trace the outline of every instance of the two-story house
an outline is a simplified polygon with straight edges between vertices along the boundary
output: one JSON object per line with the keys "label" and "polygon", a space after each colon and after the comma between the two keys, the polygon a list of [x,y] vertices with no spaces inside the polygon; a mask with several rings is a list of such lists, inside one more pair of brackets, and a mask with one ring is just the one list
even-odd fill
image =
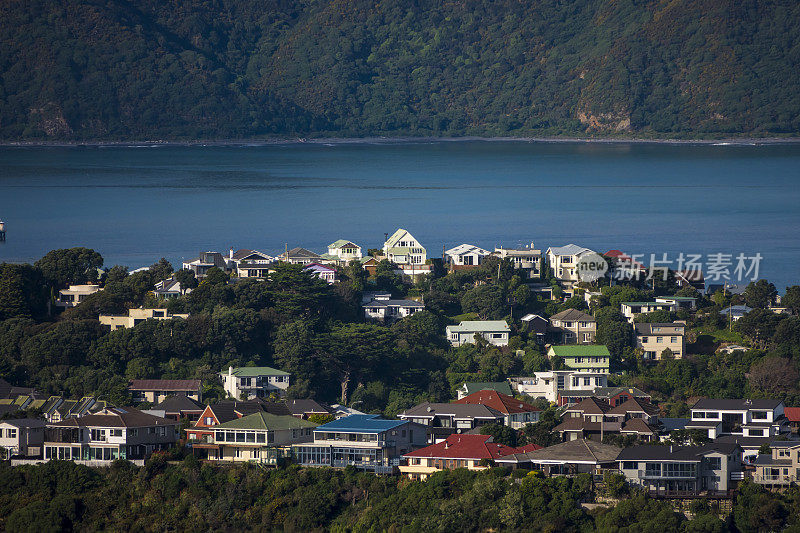
{"label": "two-story house", "polygon": [[248,461],[275,465],[279,458],[291,456],[291,445],[312,441],[312,432],[317,424],[289,415],[276,415],[261,411],[215,425],[213,433],[213,443],[217,448],[208,448],[207,460],[238,462]]}
{"label": "two-story house", "polygon": [[354,260],[358,261],[363,258],[362,249],[359,245],[355,244],[352,241],[340,239],[328,245],[328,253],[322,255],[323,260],[333,262],[342,265],[346,265]]}
{"label": "two-story house", "polygon": [[712,493],[727,492],[735,487],[743,477],[739,446],[735,444],[723,444],[713,443],[702,446],[663,446],[655,445],[633,446],[622,450],[617,458],[620,471],[630,484],[640,486],[657,496],[668,496],[675,493],[698,494],[707,491]]}
{"label": "two-story house", "polygon": [[483,263],[484,258],[490,255],[490,252],[477,246],[468,244],[462,244],[444,252],[444,260],[449,266],[451,270],[468,269],[478,266]]}
{"label": "two-story house", "polygon": [[158,379],[135,379],[129,381],[128,390],[131,392],[134,402],[143,402],[158,403],[173,395],[180,395],[188,397],[198,401],[202,401],[202,395],[201,380],[197,379],[182,380]]}
{"label": "two-story house", "polygon": [[504,424],[514,429],[518,429],[522,428],[528,424],[538,422],[540,409],[531,404],[502,393],[490,389],[488,390],[481,390],[455,401],[456,404],[475,404],[487,406],[503,414],[504,418]]}
{"label": "two-story house", "polygon": [[800,441],[795,440],[791,441],[773,441],[770,445],[770,454],[759,454],[754,462],[755,470],[752,478],[755,483],[772,488],[785,488],[800,481]]}
{"label": "two-story house", "polygon": [[448,340],[452,346],[457,347],[466,344],[473,344],[476,334],[481,336],[490,344],[497,346],[504,346],[508,345],[510,333],[510,329],[507,323],[503,320],[491,320],[489,321],[462,321],[457,325],[448,325],[446,328],[446,335]]}
{"label": "two-story house", "polygon": [[394,263],[407,275],[415,275],[430,272],[430,267],[426,265],[427,257],[427,253],[425,248],[407,230],[400,228],[393,233],[385,242],[383,246],[383,254],[389,261]]}
{"label": "two-story house", "polygon": [[643,351],[643,358],[646,360],[655,361],[660,360],[665,350],[669,349],[675,359],[681,359],[685,353],[685,323],[676,322],[674,323],[638,323],[634,325],[637,347]]}
{"label": "two-story house", "polygon": [[106,408],[96,413],[68,419],[62,422],[47,425],[44,437],[44,460],[62,460],[85,461],[95,464],[107,464],[116,459],[143,460],[155,451],[167,449],[174,445],[178,438],[178,422],[154,416],[130,407],[124,408]]}
{"label": "two-story house", "polygon": [[424,310],[424,304],[415,300],[399,299],[392,299],[390,294],[375,294],[372,299],[362,304],[366,318],[377,320],[384,323],[390,323],[395,321],[412,315],[417,312]]}
{"label": "two-story house", "polygon": [[55,303],[56,307],[71,308],[76,306],[83,302],[85,298],[93,294],[102,290],[99,285],[91,284],[85,284],[81,285],[70,285],[69,288],[60,290]]}
{"label": "two-story house", "polygon": [[277,262],[276,258],[265,253],[254,250],[246,249],[240,249],[232,255],[232,261],[235,267],[238,278],[253,278],[261,280],[267,279],[274,269]]}
{"label": "two-story house", "polygon": [[649,441],[657,439],[658,429],[658,409],[647,401],[632,399],[614,407],[603,399],[591,397],[566,408],[562,415],[562,422],[551,431],[560,435],[563,440],[591,439],[602,441],[604,437],[612,434],[635,435],[642,440]]}
{"label": "two-story house", "polygon": [[31,456],[41,456],[44,439],[44,429],[46,424],[45,420],[26,418],[24,419],[9,419],[0,421],[0,459],[6,460],[14,456],[30,457]]}
{"label": "two-story house", "polygon": [[621,302],[621,312],[626,319],[632,324],[634,323],[636,315],[643,313],[650,313],[664,310],[672,312],[676,311],[679,305],[673,301],[666,302]]}
{"label": "two-story house", "polygon": [[487,424],[505,424],[505,415],[494,408],[479,404],[447,403],[434,403],[424,402],[399,414],[398,418],[420,424],[426,432],[426,441],[431,444],[439,441],[454,433],[464,433]]}
{"label": "two-story house", "polygon": [[[217,452],[218,448],[214,442],[214,435],[213,428],[223,423],[255,413],[264,411],[264,405],[257,401],[224,401],[206,406],[192,426],[186,429],[187,443],[192,449],[194,455],[201,459],[207,459],[210,453],[213,457]],[[289,415],[288,410],[282,412],[273,410],[273,414]]]}
{"label": "two-story house", "polygon": [[220,373],[224,389],[228,396],[235,399],[245,399],[266,397],[273,393],[284,394],[290,383],[290,374],[286,372],[269,367],[229,367],[228,371]]}
{"label": "two-story house", "polygon": [[721,435],[740,435],[746,437],[768,437],[788,433],[789,425],[784,413],[784,404],[781,400],[761,399],[700,399],[691,408],[691,421],[686,425],[686,429],[701,429],[708,432],[709,439],[715,439]]}
{"label": "two-story house", "polygon": [[99,321],[102,325],[109,326],[111,331],[122,329],[131,328],[147,320],[160,320],[185,319],[190,316],[187,314],[173,314],[165,309],[149,309],[140,308],[136,309],[128,309],[127,315],[99,315]]}
{"label": "two-story house", "polygon": [[390,474],[396,472],[402,455],[426,445],[426,428],[419,424],[405,420],[387,420],[371,414],[347,416],[317,427],[313,431],[313,443],[293,445],[292,452],[297,463],[304,466],[354,467],[379,474]]}
{"label": "two-story house", "polygon": [[697,309],[697,297],[681,296],[657,296],[655,299],[656,302],[663,303],[675,303],[678,309],[693,310]]}
{"label": "two-story house", "polygon": [[574,405],[590,397],[601,399],[613,406],[621,405],[631,399],[638,399],[646,401],[651,401],[651,396],[643,391],[635,387],[610,387],[606,386],[597,388],[592,391],[588,390],[570,389],[560,390],[558,393],[558,398],[557,402],[559,406],[569,406]]}
{"label": "two-story house", "polygon": [[187,287],[182,287],[180,283],[172,276],[169,278],[156,282],[152,293],[156,298],[169,299],[174,299],[189,293],[193,290]]}
{"label": "two-story house", "polygon": [[222,253],[218,252],[207,251],[199,253],[198,257],[183,263],[181,268],[194,272],[196,278],[201,279],[205,277],[208,271],[212,268],[218,268],[224,272],[230,271],[230,262]]}
{"label": "two-story house", "polygon": [[550,317],[550,332],[555,334],[557,341],[563,344],[592,344],[595,340],[597,325],[596,319],[592,316],[582,311],[574,309],[567,309]]}
{"label": "two-story house", "polygon": [[610,366],[610,353],[605,345],[565,345],[563,346],[552,346],[548,349],[547,358],[560,357],[567,368],[584,372],[608,374]]}
{"label": "two-story house", "polygon": [[521,274],[521,278],[525,280],[538,280],[541,276],[541,268],[542,252],[531,243],[529,247],[513,248],[505,248],[503,247],[495,248],[493,254],[501,259],[507,259],[511,261],[517,271]]}
{"label": "two-story house", "polygon": [[546,252],[547,261],[554,277],[562,284],[569,287],[580,281],[576,266],[579,259],[583,256],[594,252],[590,249],[578,246],[574,244],[570,244],[560,247],[550,247]]}
{"label": "two-story house", "polygon": [[569,370],[560,371],[551,371],[535,372],[533,376],[525,377],[514,377],[510,378],[511,385],[518,393],[527,395],[536,398],[541,398],[551,402],[558,402],[559,393],[571,391],[584,391],[588,393],[592,393],[599,388],[607,386],[607,374]]}

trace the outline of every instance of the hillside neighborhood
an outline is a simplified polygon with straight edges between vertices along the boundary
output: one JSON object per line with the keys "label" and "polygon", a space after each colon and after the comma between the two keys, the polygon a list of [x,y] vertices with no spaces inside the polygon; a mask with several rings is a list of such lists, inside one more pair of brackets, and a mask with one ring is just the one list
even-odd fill
{"label": "hillside neighborhood", "polygon": [[[17,379],[21,373],[8,372],[0,382],[0,455],[14,466],[64,460],[102,468],[122,459],[142,466],[152,455],[181,453],[209,463],[346,468],[422,481],[438,472],[456,469],[479,471],[499,466],[548,477],[588,475],[601,486],[613,475],[659,499],[730,501],[744,480],[778,491],[798,482],[800,450],[800,396],[752,381],[755,365],[750,370],[749,396],[676,396],[659,384],[674,365],[698,356],[729,360],[773,345],[778,322],[797,321],[798,288],[789,288],[782,299],[764,280],[714,288],[700,269],[664,270],[661,278],[619,249],[602,254],[574,244],[538,249],[533,244],[490,251],[467,243],[451,248],[435,259],[409,231],[398,228],[379,248],[367,250],[347,239],[334,240],[321,254],[298,246],[274,256],[252,249],[202,252],[173,273],[170,267],[153,276],[158,265],[132,272],[91,267],[57,288],[46,320],[73,320],[70,314],[96,322],[106,336],[131,335],[145,327],[170,335],[230,296],[260,298],[237,290],[279,286],[284,296],[267,298],[277,303],[295,298],[308,317],[316,316],[333,294],[352,302],[351,327],[340,334],[346,343],[366,334],[363,361],[369,360],[374,335],[398,331],[405,349],[414,350],[415,339],[448,360],[444,387],[435,393],[416,393],[402,397],[380,392],[392,405],[371,398],[384,384],[358,376],[361,369],[333,358],[311,363],[303,355],[279,357],[279,347],[269,366],[250,360],[180,376],[129,362],[125,368],[124,404],[102,392],[73,398]],[[138,276],[152,283],[142,289],[140,304],[109,313],[111,293]],[[601,256],[609,271],[588,283],[581,276],[581,260]],[[296,322],[292,330],[279,329],[278,341],[299,347],[306,332]],[[327,376],[336,393],[313,384],[326,364],[335,371]],[[312,288],[314,296],[296,295],[296,282]],[[199,308],[190,300],[202,296],[212,303]],[[460,363],[471,357],[491,359],[491,363]],[[413,364],[396,372],[415,373]],[[313,356],[327,357],[331,346]]]}

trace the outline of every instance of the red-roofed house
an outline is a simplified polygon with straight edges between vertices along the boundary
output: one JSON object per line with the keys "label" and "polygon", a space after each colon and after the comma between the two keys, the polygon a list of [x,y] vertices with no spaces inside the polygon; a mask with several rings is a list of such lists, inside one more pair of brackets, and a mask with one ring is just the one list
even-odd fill
{"label": "red-roofed house", "polygon": [[492,390],[480,390],[454,402],[458,404],[477,404],[484,405],[498,411],[504,415],[504,424],[515,429],[519,429],[530,423],[535,423],[539,421],[539,413],[540,409],[529,403],[516,399],[511,396]]}
{"label": "red-roofed house", "polygon": [[789,422],[790,428],[793,433],[797,434],[800,428],[800,407],[784,407],[784,415]]}
{"label": "red-roofed house", "polygon": [[425,480],[433,473],[447,469],[466,468],[470,470],[482,470],[488,468],[488,462],[504,456],[525,451],[531,451],[541,448],[533,443],[522,448],[515,448],[493,442],[491,435],[453,434],[443,441],[402,455],[406,463],[399,466],[400,472],[415,480]]}

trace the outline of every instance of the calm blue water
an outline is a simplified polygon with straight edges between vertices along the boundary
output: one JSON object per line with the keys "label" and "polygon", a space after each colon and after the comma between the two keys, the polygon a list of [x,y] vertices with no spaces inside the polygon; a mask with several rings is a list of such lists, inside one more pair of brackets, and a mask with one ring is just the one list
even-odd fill
{"label": "calm blue water", "polygon": [[366,247],[381,247],[384,235],[404,226],[420,239],[431,255],[440,256],[442,248],[470,242],[487,248],[533,242],[540,249],[572,242],[598,250],[621,249],[629,253],[731,253],[762,254],[761,273],[780,287],[800,282],[800,145],[730,146],[499,142],[466,141],[392,144],[298,144],[259,146],[0,148],[0,218],[8,223],[7,243],[0,243],[0,261],[33,261],[51,249],[82,245],[101,251],[107,266],[121,264],[134,268],[152,263],[164,255],[175,263],[208,249],[253,248],[277,255],[287,246],[303,246],[321,253],[331,241],[346,237]]}

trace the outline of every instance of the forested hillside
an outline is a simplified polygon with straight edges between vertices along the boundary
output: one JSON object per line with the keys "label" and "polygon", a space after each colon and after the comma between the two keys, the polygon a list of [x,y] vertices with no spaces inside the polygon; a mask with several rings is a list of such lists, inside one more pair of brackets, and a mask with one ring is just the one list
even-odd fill
{"label": "forested hillside", "polygon": [[447,1],[287,0],[7,0],[0,5],[0,140],[171,139],[333,135],[609,135],[680,137],[796,134],[800,129],[800,5],[794,0],[618,0]]}

